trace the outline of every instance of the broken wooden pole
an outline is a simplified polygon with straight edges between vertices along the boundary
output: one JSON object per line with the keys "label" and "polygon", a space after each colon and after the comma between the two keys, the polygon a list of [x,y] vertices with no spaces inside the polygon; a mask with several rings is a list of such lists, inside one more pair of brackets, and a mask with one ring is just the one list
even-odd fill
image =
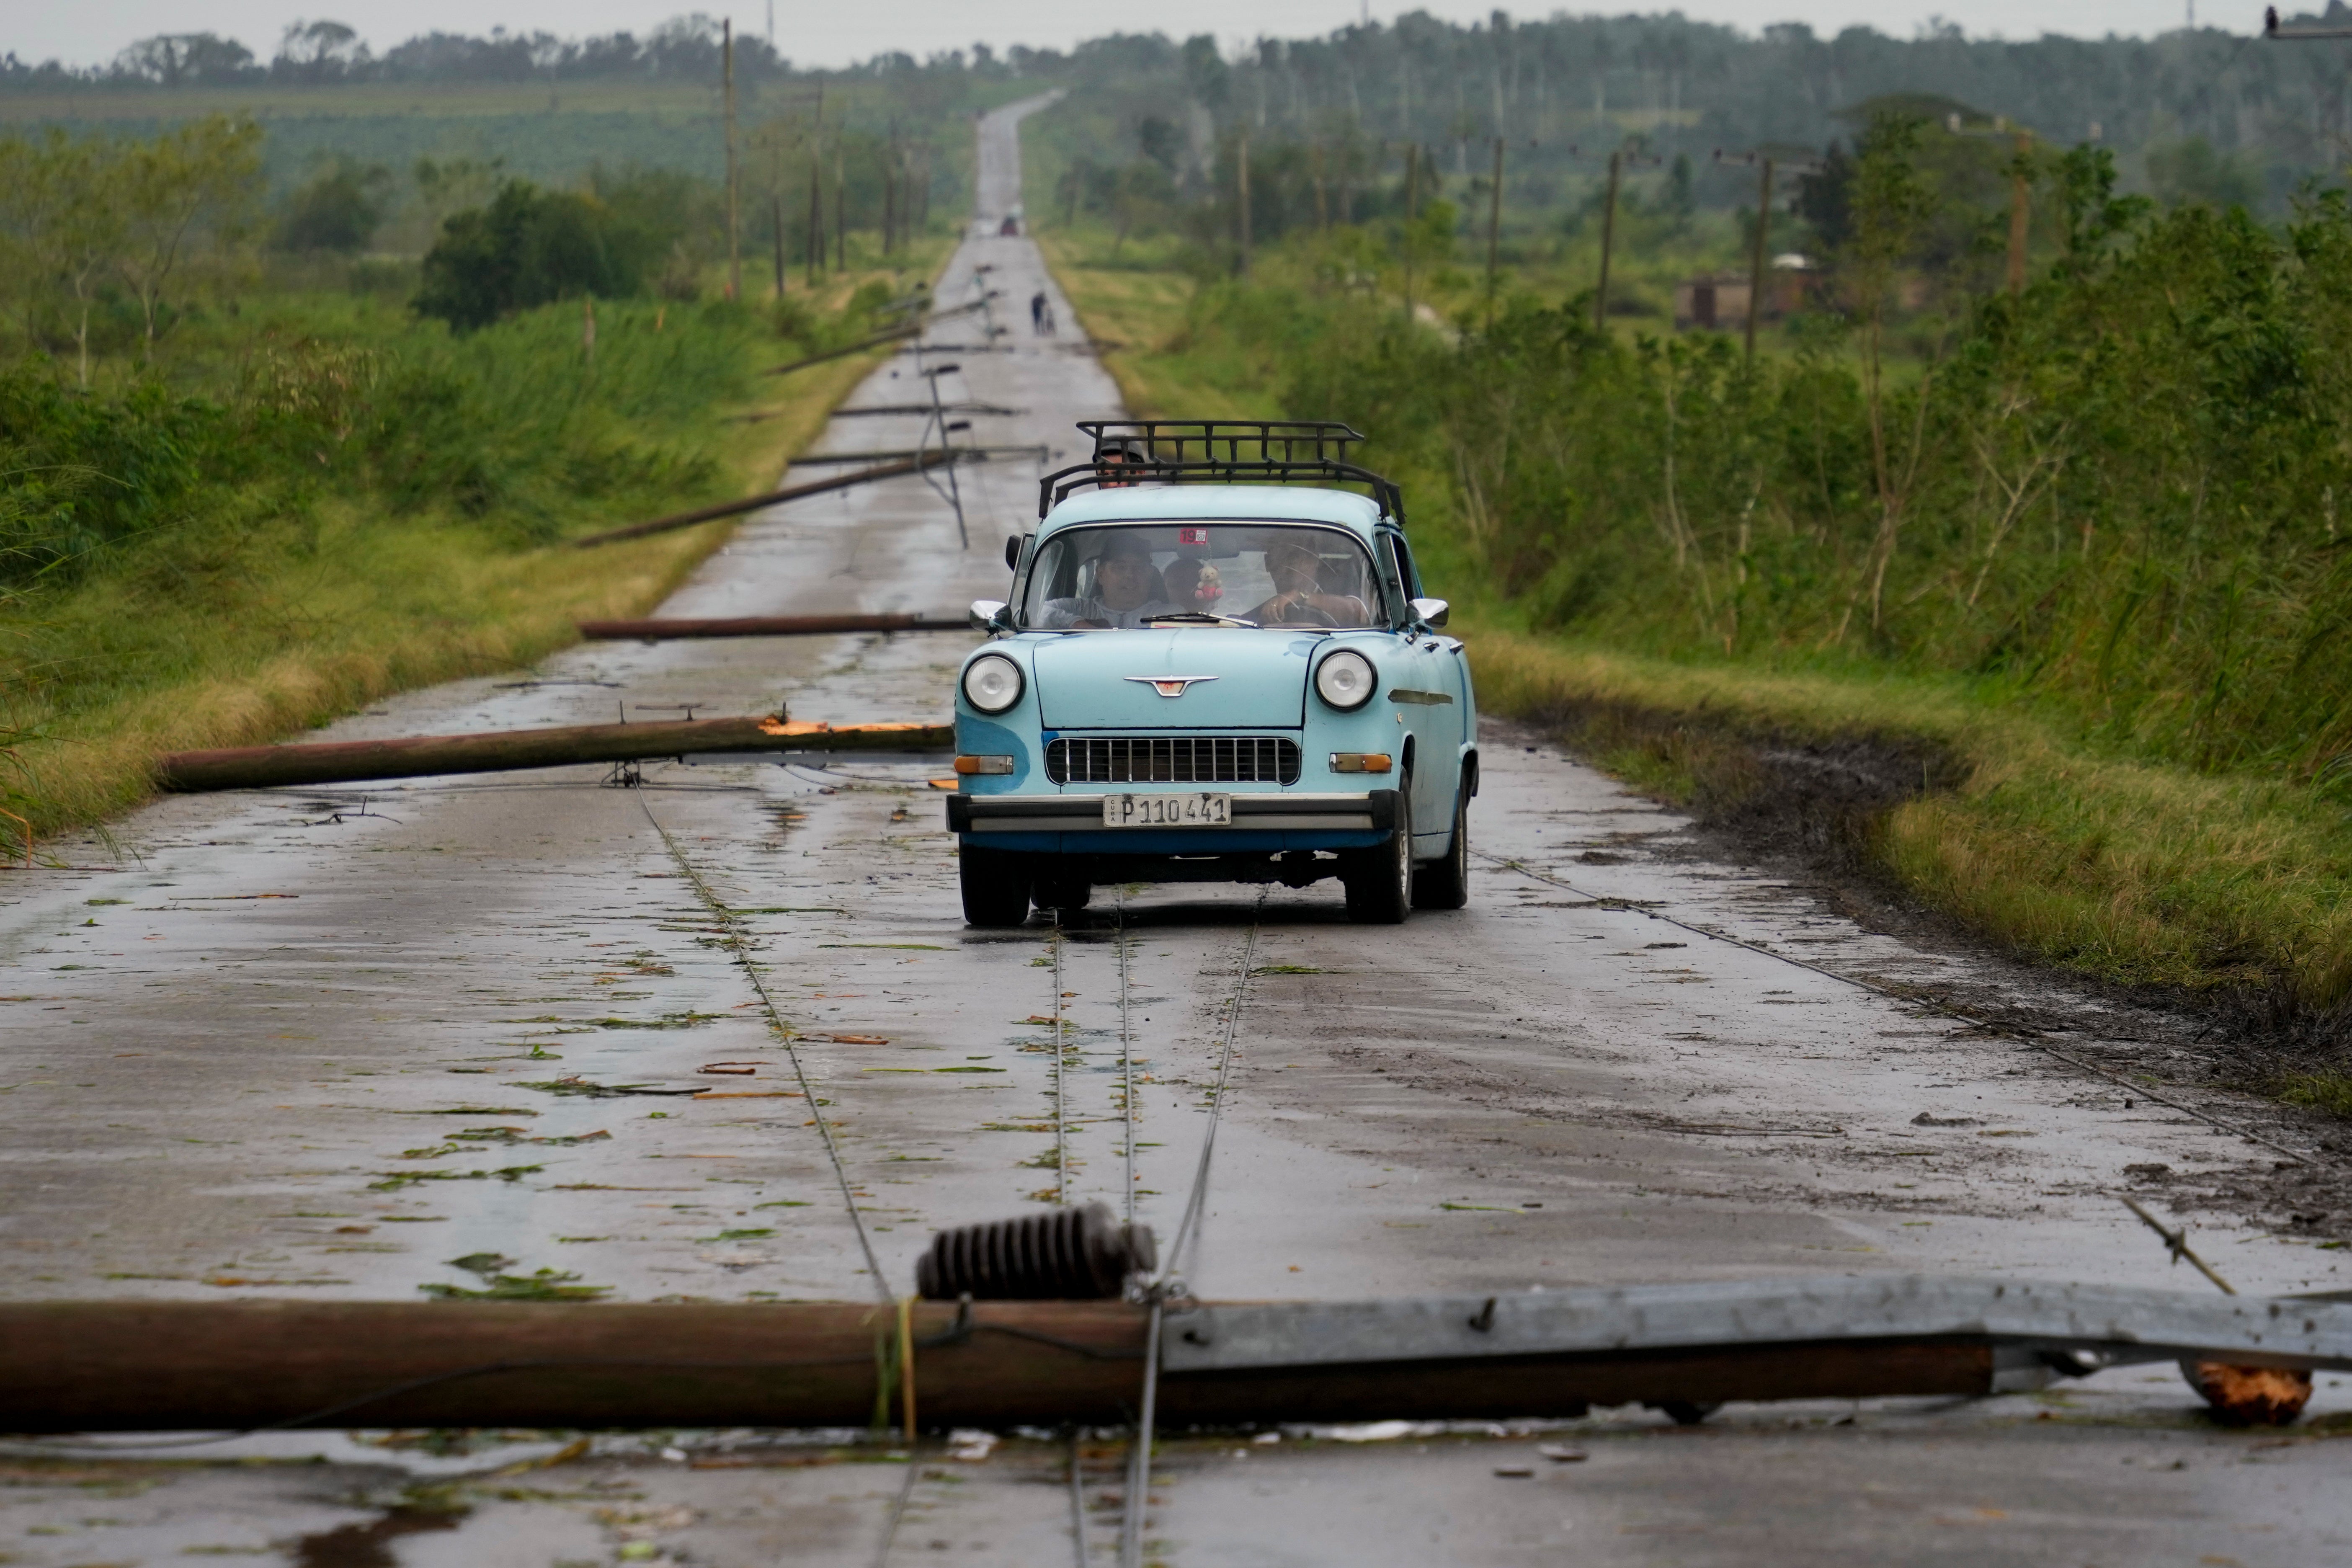
{"label": "broken wooden pole", "polygon": [[669,640],[910,631],[964,631],[972,629],[969,616],[919,616],[909,612],[784,616],[752,616],[717,618],[658,618],[578,622],[578,631],[583,637],[596,640]]}
{"label": "broken wooden pole", "polygon": [[630,762],[709,752],[873,752],[952,751],[953,727],[901,722],[844,726],[755,717],[575,726],[370,741],[274,745],[178,752],[158,758],[154,768],[159,787],[177,793],[337,784],[405,777],[508,771],[574,764]]}
{"label": "broken wooden pole", "polygon": [[[803,454],[793,459],[793,466],[799,467],[823,465],[907,461],[935,451],[939,448],[915,448],[911,449],[887,449]],[[1047,454],[1046,447],[1032,446],[963,446],[953,448],[958,458],[985,458],[998,457],[1033,457],[1042,460]]]}
{"label": "broken wooden pole", "polygon": [[[257,1302],[95,1302],[0,1304],[0,1431],[36,1432],[318,1426],[858,1426],[876,1410],[877,1340],[898,1337],[896,1309],[842,1303],[715,1304]],[[1381,1367],[1342,1365],[1233,1373],[1162,1372],[1158,1399],[1162,1420],[1184,1424],[1573,1415],[1589,1405],[1982,1394],[1991,1385],[1992,1354],[1982,1345],[1874,1344],[1518,1358]],[[1123,1301],[972,1303],[917,1302],[912,1312],[919,1426],[1114,1425],[1132,1418],[1143,1376],[1146,1310]]]}
{"label": "broken wooden pole", "polygon": [[924,329],[920,324],[903,327],[872,336],[847,345],[767,369],[760,374],[773,375],[781,375],[919,335]]}
{"label": "broken wooden pole", "polygon": [[[111,1431],[269,1426],[864,1426],[875,1412],[877,1340],[897,1341],[897,1309],[851,1303],[573,1304],[519,1302],[50,1302],[0,1305],[0,1431]],[[919,1422],[1053,1424],[1073,1410],[1108,1425],[1136,1399],[1142,1374],[1145,1310],[1119,1302],[976,1304],[956,1342],[957,1306],[921,1302],[914,1310]]]}
{"label": "broken wooden pole", "polygon": [[[0,1303],[0,1431],[150,1430],[232,1426],[845,1426],[864,1425],[877,1406],[877,1377],[903,1333],[913,1353],[919,1426],[1105,1425],[1130,1419],[1142,1392],[1147,1310],[1126,1300],[971,1302],[914,1301],[904,1328],[896,1306],[842,1303],[706,1303],[66,1301]],[[1988,1394],[2123,1364],[2197,1361],[2285,1373],[2352,1370],[2352,1304],[2322,1298],[2230,1298],[2016,1279],[1885,1276],[1621,1287],[1350,1302],[1184,1302],[1169,1309],[1160,1342],[1158,1414],[1171,1425],[1570,1416],[1590,1406],[1646,1404],[1700,1412],[1721,1402]],[[2300,1406],[2288,1387],[2232,1419],[2289,1420]]]}
{"label": "broken wooden pole", "polygon": [[591,534],[570,542],[572,548],[587,548],[659,533],[741,514],[801,499],[916,472],[951,461],[956,454],[949,450],[939,450],[905,460],[893,462],[733,501],[730,501]]}

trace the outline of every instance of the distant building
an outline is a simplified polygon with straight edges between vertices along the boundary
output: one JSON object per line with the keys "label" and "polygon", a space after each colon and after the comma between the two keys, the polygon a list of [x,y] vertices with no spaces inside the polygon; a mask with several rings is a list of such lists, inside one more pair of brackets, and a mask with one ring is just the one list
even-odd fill
{"label": "distant building", "polygon": [[[1750,279],[1745,271],[1718,273],[1685,280],[1675,285],[1674,311],[1675,328],[1722,331],[1745,329],[1750,308]],[[1802,306],[1818,289],[1822,273],[1809,258],[1791,251],[1772,258],[1768,273],[1760,321],[1774,321]]]}

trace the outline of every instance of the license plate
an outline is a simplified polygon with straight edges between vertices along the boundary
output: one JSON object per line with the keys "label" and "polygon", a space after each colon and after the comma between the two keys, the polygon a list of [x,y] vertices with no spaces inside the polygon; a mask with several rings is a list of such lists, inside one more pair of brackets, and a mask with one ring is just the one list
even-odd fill
{"label": "license plate", "polygon": [[1124,794],[1106,795],[1103,799],[1103,823],[1106,827],[1226,826],[1231,823],[1231,795],[1226,794],[1197,793],[1190,794]]}

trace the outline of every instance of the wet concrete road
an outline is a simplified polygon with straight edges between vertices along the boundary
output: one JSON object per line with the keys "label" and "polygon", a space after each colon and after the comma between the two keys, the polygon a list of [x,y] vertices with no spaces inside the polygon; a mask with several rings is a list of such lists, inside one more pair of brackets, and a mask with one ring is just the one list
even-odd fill
{"label": "wet concrete road", "polygon": [[[965,931],[933,764],[659,766],[625,790],[594,769],[167,801],[117,826],[121,868],[15,874],[0,883],[0,1232],[7,1297],[415,1296],[504,1279],[605,1289],[615,1299],[851,1298],[903,1292],[934,1228],[1098,1198],[1172,1233],[1228,1019],[1237,1052],[1200,1243],[1183,1270],[1202,1296],[1334,1297],[1888,1268],[2191,1286],[2113,1198],[2150,1165],[2222,1178],[2282,1156],[2057,1058],[1783,961],[1891,980],[2012,985],[1977,963],[1864,932],[1801,887],[1698,853],[1683,821],[1507,727],[1487,726],[1473,904],[1387,930],[1347,925],[1337,888],[1108,889],[1066,931]],[[1643,1562],[2306,1563],[2342,1559],[2352,1523],[2326,1442],[2207,1430],[2177,1377],[2136,1368],[2036,1399],[1730,1411],[1694,1436],[1641,1412],[1605,1413],[1544,1436],[1591,1456],[1554,1464],[1516,1436],[1406,1433],[1385,1442],[1196,1440],[1171,1452],[1150,1527],[1171,1563]],[[635,1540],[679,1563],[872,1562],[909,1470],[881,1449],[688,1440],[667,1461],[633,1438],[520,1480],[404,1495],[436,1471],[478,1476],[551,1443],[439,1461],[336,1438],[272,1438],[224,1451],[333,1456],[324,1468],[173,1468],[26,1459],[0,1491],[0,1552],[31,1563],[157,1561],[196,1547],[276,1552],[298,1562],[602,1563]],[[940,719],[963,636],[585,647],[526,673],[420,692],[334,727],[331,739],[775,708],[804,719]],[[972,544],[921,480],[900,480],[761,515],[663,609],[678,616],[952,607],[1003,590],[1002,538],[1035,515],[1035,466],[1000,460],[960,474]],[[1024,411],[974,418],[977,441],[1074,446],[1073,419],[1116,411],[1116,391],[1077,341],[1031,336],[1025,300],[1047,281],[1032,244],[986,234],[965,244],[940,285],[946,305],[998,287],[1014,331],[990,344],[965,317],[867,381],[851,405],[914,402],[920,371],[953,362],[947,394]],[[922,1458],[886,1555],[1012,1563],[1072,1560],[1066,1449],[1037,1441],[974,1462]],[[2339,1253],[2255,1227],[2212,1225],[2198,1244],[2242,1290],[2340,1289]],[[983,209],[1003,211],[1014,190],[1011,114],[984,132]],[[2196,1096],[2199,1108],[2301,1150],[2308,1135],[2263,1107]],[[829,432],[840,448],[912,444],[912,421],[853,417]],[[2046,991],[2075,1021],[2067,1053],[2097,1059],[2106,1016]],[[1080,1479],[1088,1518],[1119,1485],[1108,1440]],[[2316,1431],[2343,1426],[2347,1388],[2323,1378]],[[464,1518],[382,1511],[403,1498],[467,1505]],[[314,1544],[373,1530],[373,1558]]]}

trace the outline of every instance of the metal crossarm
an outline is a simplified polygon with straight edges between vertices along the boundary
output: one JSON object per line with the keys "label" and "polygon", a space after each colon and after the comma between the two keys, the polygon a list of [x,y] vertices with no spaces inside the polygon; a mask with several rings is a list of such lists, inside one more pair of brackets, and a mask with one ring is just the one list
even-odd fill
{"label": "metal crossarm", "polygon": [[1345,459],[1349,447],[1366,439],[1360,433],[1339,422],[1259,420],[1134,420],[1077,422],[1093,442],[1092,460],[1049,473],[1041,479],[1039,517],[1079,489],[1148,482],[1169,483],[1358,485],[1365,488],[1386,514],[1402,526],[1404,519],[1401,490],[1391,480]]}

